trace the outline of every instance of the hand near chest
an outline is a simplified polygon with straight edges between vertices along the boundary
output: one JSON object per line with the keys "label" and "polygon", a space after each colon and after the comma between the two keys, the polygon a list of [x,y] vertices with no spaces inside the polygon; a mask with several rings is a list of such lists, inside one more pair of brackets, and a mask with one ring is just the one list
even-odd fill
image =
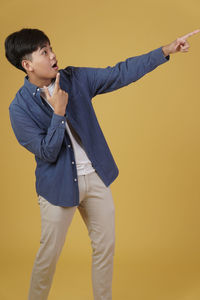
{"label": "hand near chest", "polygon": [[44,91],[47,99],[49,103],[53,106],[55,114],[57,114],[63,116],[64,116],[66,111],[66,107],[68,103],[68,93],[64,91],[60,88],[59,81],[60,77],[60,73],[57,73],[55,84],[55,87],[52,96],[50,94],[47,87],[44,87]]}

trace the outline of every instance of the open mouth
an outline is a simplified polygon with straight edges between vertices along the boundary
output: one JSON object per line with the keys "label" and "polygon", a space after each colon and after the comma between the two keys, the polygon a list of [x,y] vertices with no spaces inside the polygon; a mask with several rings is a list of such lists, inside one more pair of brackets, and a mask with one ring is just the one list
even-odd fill
{"label": "open mouth", "polygon": [[54,70],[58,70],[58,66],[56,61],[52,66],[52,67]]}

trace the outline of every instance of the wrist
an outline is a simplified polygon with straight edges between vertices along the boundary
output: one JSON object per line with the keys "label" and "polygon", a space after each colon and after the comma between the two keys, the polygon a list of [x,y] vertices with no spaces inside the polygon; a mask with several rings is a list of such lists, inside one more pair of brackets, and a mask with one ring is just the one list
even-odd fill
{"label": "wrist", "polygon": [[170,54],[170,50],[168,45],[164,46],[163,45],[162,50],[165,57],[166,57]]}
{"label": "wrist", "polygon": [[56,110],[55,108],[54,113],[60,116],[65,116],[65,111],[61,110]]}

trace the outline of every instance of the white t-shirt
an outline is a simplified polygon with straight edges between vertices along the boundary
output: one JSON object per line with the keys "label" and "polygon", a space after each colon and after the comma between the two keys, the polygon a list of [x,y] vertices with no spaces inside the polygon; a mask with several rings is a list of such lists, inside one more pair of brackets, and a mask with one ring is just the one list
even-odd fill
{"label": "white t-shirt", "polygon": [[[66,129],[68,133],[71,140],[74,152],[76,164],[77,172],[78,176],[81,175],[85,175],[94,172],[95,170],[92,166],[92,164],[87,155],[84,149],[80,139],[78,135],[73,129],[69,122],[66,121]],[[55,81],[54,81],[47,87],[48,89],[50,94],[52,96],[55,85]],[[50,106],[53,110],[55,110],[54,109],[51,104],[47,101],[46,96],[44,92],[44,88],[40,88],[41,92],[41,95]]]}

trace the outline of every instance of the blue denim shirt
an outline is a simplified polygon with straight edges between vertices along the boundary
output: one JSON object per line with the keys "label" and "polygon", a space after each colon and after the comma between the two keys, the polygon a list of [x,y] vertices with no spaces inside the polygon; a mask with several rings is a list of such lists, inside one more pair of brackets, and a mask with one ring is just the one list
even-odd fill
{"label": "blue denim shirt", "polygon": [[71,66],[60,70],[60,87],[69,94],[68,104],[66,110],[66,116],[62,116],[56,115],[40,96],[40,88],[29,82],[26,75],[24,84],[17,93],[9,108],[11,122],[13,130],[19,143],[35,155],[36,163],[36,188],[37,194],[41,195],[51,203],[55,205],[67,207],[75,206],[79,206],[79,195],[77,173],[73,148],[65,126],[66,117],[81,139],[85,150],[94,168],[106,186],[108,186],[114,181],[118,174],[118,169],[113,158],[97,120],[91,101],[96,95],[114,91],[135,81],[161,64],[169,60],[169,56],[165,58],[161,47],[146,54],[129,58],[122,62],[117,63],[114,67],[100,68],[77,67]]}

